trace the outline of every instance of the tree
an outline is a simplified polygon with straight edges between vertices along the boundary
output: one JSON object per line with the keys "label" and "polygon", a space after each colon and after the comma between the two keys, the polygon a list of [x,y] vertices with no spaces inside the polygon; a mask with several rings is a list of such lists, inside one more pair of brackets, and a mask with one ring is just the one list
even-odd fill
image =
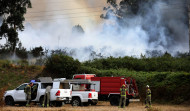
{"label": "tree", "polygon": [[108,19],[112,16],[114,16],[118,18],[119,19],[121,19],[127,17],[129,15],[133,14],[137,14],[137,13],[139,9],[139,1],[141,0],[121,0],[119,4],[117,4],[116,0],[107,0],[107,3],[110,5],[107,7],[102,8],[107,11],[105,16],[104,14],[103,16],[103,14],[100,16],[101,18]]}
{"label": "tree", "polygon": [[16,49],[16,55],[21,59],[27,59],[28,57],[28,50],[27,52],[26,48],[23,47],[21,42],[19,42],[18,47]]}
{"label": "tree", "polygon": [[18,35],[18,31],[22,31],[24,30],[23,21],[25,20],[24,15],[25,13],[26,15],[26,10],[27,8],[31,8],[31,4],[30,0],[0,0],[0,15],[3,19],[0,29],[0,41],[3,38],[5,38],[7,43],[9,43],[11,45],[11,49],[14,50],[19,40]]}
{"label": "tree", "polygon": [[[121,21],[128,17],[138,14],[140,12],[142,12],[144,11],[140,11],[140,10],[139,6],[144,4],[145,3],[151,3],[157,0],[121,0],[118,4],[117,0],[107,0],[107,4],[110,6],[106,7],[105,7],[102,9],[106,11],[106,14],[105,15],[103,14],[100,15],[100,18],[107,19],[109,19],[111,17],[115,17],[119,20]],[[142,10],[144,10],[144,9],[140,9]]]}
{"label": "tree", "polygon": [[40,45],[40,47],[36,47],[31,50],[31,52],[34,57],[38,57],[44,55],[43,49],[44,50]]}
{"label": "tree", "polygon": [[80,35],[84,34],[84,31],[81,25],[75,25],[72,29],[72,33],[75,34],[79,34]]}
{"label": "tree", "polygon": [[11,53],[10,45],[6,43],[7,44],[1,45],[0,46],[0,59],[6,59],[10,57],[11,56],[10,51]]}
{"label": "tree", "polygon": [[[80,67],[80,62],[78,60],[74,60],[72,57],[60,54],[56,54],[54,55],[50,55],[52,56],[48,58],[45,64],[45,71],[49,72],[51,74],[49,75],[48,76],[54,77],[57,77],[72,78],[72,75],[77,73],[79,71]],[[45,75],[46,75],[47,77],[47,72]]]}

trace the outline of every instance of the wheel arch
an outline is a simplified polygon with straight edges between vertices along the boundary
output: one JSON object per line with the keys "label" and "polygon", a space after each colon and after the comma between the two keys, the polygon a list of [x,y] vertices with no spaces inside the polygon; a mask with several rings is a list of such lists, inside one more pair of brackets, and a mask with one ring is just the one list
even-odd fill
{"label": "wheel arch", "polygon": [[[15,104],[14,98],[11,96],[6,96],[4,101],[6,105],[14,106]],[[9,101],[6,100],[11,100],[7,98],[11,98],[12,101],[11,102]],[[8,105],[7,103],[8,101]]]}
{"label": "wheel arch", "polygon": [[41,95],[38,102],[42,105],[43,100],[44,96],[45,95]]}
{"label": "wheel arch", "polygon": [[109,99],[113,96],[119,96],[120,98],[120,93],[111,93],[108,95],[108,99]]}
{"label": "wheel arch", "polygon": [[15,103],[15,100],[12,95],[7,95],[6,97],[5,95],[5,100],[7,97],[11,97],[14,101]]}
{"label": "wheel arch", "polygon": [[74,98],[78,98],[82,103],[81,99],[82,100],[80,96],[72,96],[72,101],[73,99]]}

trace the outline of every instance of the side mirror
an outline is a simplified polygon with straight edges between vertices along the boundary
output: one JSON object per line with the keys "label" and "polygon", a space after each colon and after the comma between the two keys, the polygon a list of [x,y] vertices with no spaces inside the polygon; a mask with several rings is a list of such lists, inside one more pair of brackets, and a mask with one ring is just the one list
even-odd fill
{"label": "side mirror", "polygon": [[16,90],[19,90],[19,88],[16,88]]}

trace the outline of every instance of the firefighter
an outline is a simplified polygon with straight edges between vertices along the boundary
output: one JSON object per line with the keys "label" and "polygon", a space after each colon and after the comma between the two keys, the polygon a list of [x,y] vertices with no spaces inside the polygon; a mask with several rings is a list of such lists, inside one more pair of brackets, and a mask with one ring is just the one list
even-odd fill
{"label": "firefighter", "polygon": [[[151,91],[148,84],[146,87],[146,95],[145,104],[146,104],[145,108],[147,108],[151,107]],[[148,105],[149,103],[149,107]]]}
{"label": "firefighter", "polygon": [[126,92],[127,90],[125,85],[124,83],[120,89],[121,93],[120,94],[121,97],[120,98],[119,108],[121,108],[122,103],[123,104],[123,108],[125,108],[126,100]]}
{"label": "firefighter", "polygon": [[33,82],[30,82],[24,89],[25,94],[26,92],[26,96],[27,104],[26,105],[27,107],[30,106],[31,96],[31,91],[33,84]]}
{"label": "firefighter", "polygon": [[48,104],[46,106],[49,107],[50,93],[50,91],[52,87],[51,86],[47,86],[45,91],[44,98],[43,102],[42,107],[45,107],[45,103]]}

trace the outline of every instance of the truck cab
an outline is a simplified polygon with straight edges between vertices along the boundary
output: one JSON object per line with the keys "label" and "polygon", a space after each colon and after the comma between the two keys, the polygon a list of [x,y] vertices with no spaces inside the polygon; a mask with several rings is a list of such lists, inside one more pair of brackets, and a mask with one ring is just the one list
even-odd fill
{"label": "truck cab", "polygon": [[[50,102],[53,106],[53,104],[57,106],[61,106],[63,101],[64,102],[71,101],[71,94],[72,88],[71,90],[70,84],[58,81],[54,81],[48,82],[40,81],[42,82],[34,82],[34,84],[32,88],[31,101],[42,104],[46,88],[48,85],[52,86],[52,88],[50,92]],[[26,95],[24,91],[24,89],[28,83],[24,83],[22,84],[16,88],[15,89],[6,91],[4,95],[4,100],[6,104],[6,105],[10,105],[12,106],[18,103],[22,105],[26,103]]]}

